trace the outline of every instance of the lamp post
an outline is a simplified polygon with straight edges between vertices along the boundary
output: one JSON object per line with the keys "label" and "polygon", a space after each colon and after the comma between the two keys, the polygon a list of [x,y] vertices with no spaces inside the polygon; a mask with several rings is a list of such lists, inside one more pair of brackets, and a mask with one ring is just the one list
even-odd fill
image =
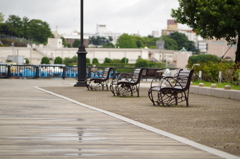
{"label": "lamp post", "polygon": [[87,51],[86,53],[85,47],[83,43],[83,34],[84,36],[83,27],[83,0],[81,0],[81,4],[80,5],[81,11],[79,12],[81,12],[80,16],[81,14],[81,19],[80,23],[81,27],[81,38],[79,47],[77,52],[78,56],[78,80],[76,84],[75,83],[74,87],[82,87],[86,85],[85,83],[86,73],[86,57]]}

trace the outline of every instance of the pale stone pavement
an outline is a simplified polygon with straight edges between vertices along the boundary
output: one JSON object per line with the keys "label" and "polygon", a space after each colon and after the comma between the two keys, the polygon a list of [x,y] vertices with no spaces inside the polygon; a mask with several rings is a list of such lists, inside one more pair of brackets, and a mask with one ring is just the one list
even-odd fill
{"label": "pale stone pavement", "polygon": [[[98,158],[198,158],[240,158],[240,105],[238,100],[225,99],[207,96],[192,94],[190,96],[190,107],[186,108],[183,103],[176,107],[167,107],[153,106],[147,96],[147,90],[146,85],[142,87],[140,97],[122,98],[113,96],[110,91],[89,91],[84,87],[72,87],[77,81],[71,79],[45,80],[41,79],[37,80],[23,79],[0,79],[0,88],[1,93],[0,100],[0,158]],[[102,110],[93,110],[98,107]],[[50,94],[52,92],[57,94]]]}

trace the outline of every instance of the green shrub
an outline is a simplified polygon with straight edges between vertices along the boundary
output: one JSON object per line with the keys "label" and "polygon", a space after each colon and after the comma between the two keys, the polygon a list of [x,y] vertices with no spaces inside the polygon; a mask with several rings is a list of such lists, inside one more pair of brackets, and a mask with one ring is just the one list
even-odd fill
{"label": "green shrub", "polygon": [[59,56],[55,58],[54,63],[55,64],[62,64],[62,61],[63,63],[61,56],[60,58]]}
{"label": "green shrub", "polygon": [[93,58],[92,63],[93,64],[99,64],[98,59],[97,58]]}
{"label": "green shrub", "polygon": [[67,57],[65,59],[64,57],[63,64],[64,64],[68,66],[72,61],[71,58]]}
{"label": "green shrub", "polygon": [[109,58],[105,58],[104,61],[104,63],[112,63],[112,60]]}
{"label": "green shrub", "polygon": [[88,58],[86,58],[86,63],[90,64],[90,59]]}
{"label": "green shrub", "polygon": [[24,58],[26,64],[29,64],[30,62],[28,58]]}
{"label": "green shrub", "polygon": [[236,84],[237,84],[238,72],[240,72],[240,67],[239,69],[237,68],[236,70],[236,65],[233,61],[232,63],[227,62],[223,62],[225,61],[218,63],[209,61],[205,63],[200,63],[200,65],[198,66],[194,66],[194,70],[197,75],[199,74],[199,71],[202,71],[202,80],[208,82],[218,82],[219,75],[219,71],[221,71],[222,75],[221,83],[222,82]]}
{"label": "green shrub", "polygon": [[142,59],[138,59],[135,65],[135,67],[148,67],[148,60]]}
{"label": "green shrub", "polygon": [[43,57],[41,61],[41,64],[50,64],[50,59],[46,57]]}
{"label": "green shrub", "polygon": [[121,59],[121,63],[124,63],[128,64],[128,60],[129,62],[128,58],[125,58],[125,57]]}
{"label": "green shrub", "polygon": [[190,56],[188,60],[188,64],[187,67],[190,68],[194,65],[192,64],[201,63],[205,63],[209,61],[216,62],[220,59],[215,55],[212,55],[208,54],[206,55],[200,55],[194,56]]}

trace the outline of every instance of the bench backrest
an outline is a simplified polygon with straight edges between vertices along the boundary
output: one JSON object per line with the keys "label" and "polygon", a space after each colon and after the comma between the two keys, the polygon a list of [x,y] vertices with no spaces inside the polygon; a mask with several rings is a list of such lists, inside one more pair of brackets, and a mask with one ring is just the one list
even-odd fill
{"label": "bench backrest", "polygon": [[176,77],[177,79],[177,81],[174,86],[175,87],[181,88],[180,87],[184,90],[185,90],[185,91],[189,89],[191,82],[192,77],[194,70],[187,71],[185,70],[180,70],[180,71]]}
{"label": "bench backrest", "polygon": [[110,72],[114,69],[112,67],[108,67],[104,69],[102,76],[103,79],[108,80]]}
{"label": "bench backrest", "polygon": [[132,79],[135,84],[138,84],[140,81],[142,76],[143,68],[135,68],[133,72],[133,74]]}

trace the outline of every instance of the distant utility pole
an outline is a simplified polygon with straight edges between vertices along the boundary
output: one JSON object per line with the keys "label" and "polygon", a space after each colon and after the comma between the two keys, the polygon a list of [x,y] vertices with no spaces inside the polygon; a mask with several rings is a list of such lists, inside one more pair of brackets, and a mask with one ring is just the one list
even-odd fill
{"label": "distant utility pole", "polygon": [[12,63],[14,60],[14,42],[11,43],[12,49]]}

